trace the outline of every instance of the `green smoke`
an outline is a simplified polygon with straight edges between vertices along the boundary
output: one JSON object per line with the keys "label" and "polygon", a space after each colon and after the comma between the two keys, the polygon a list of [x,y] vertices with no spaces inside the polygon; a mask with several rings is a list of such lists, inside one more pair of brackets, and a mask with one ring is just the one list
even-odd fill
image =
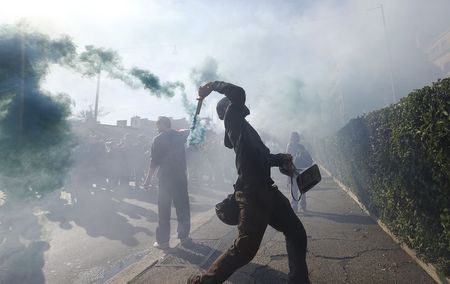
{"label": "green smoke", "polygon": [[149,90],[151,94],[160,97],[165,97],[170,98],[174,96],[177,89],[184,89],[184,85],[180,82],[161,82],[158,76],[147,70],[136,67],[129,69],[125,68],[123,65],[121,56],[114,50],[100,47],[95,47],[91,45],[87,45],[84,52],[81,53],[77,61],[76,70],[86,77],[98,77],[98,84],[99,82],[100,74],[105,73],[111,78],[119,80],[126,84],[128,86],[135,89],[143,87],[144,89]]}
{"label": "green smoke", "polygon": [[203,119],[197,118],[194,122],[194,117],[196,110],[196,104],[189,101],[185,92],[181,92],[182,100],[182,105],[189,117],[192,125],[191,126],[190,133],[187,140],[187,144],[190,146],[200,144],[204,141],[205,137],[206,130],[210,127],[210,119]]}
{"label": "green smoke", "polygon": [[194,121],[194,117],[196,109],[196,105],[188,100],[184,84],[180,82],[169,82],[161,83],[160,79],[157,76],[150,72],[139,68],[134,68],[129,72],[132,76],[136,77],[145,88],[158,97],[166,97],[170,98],[175,96],[175,91],[178,89],[181,94],[181,99],[184,110],[188,115],[191,122],[191,130],[187,140],[188,145],[196,145],[202,143],[204,140],[206,130],[209,125],[209,120],[199,119]]}
{"label": "green smoke", "polygon": [[145,70],[136,67],[131,69],[130,74],[132,76],[139,80],[139,82],[143,85],[144,89],[146,89],[150,91],[158,97],[166,97],[170,98],[174,96],[177,88],[184,90],[184,85],[180,82],[169,82],[161,83],[160,79],[155,75],[149,71]]}
{"label": "green smoke", "polygon": [[10,196],[26,197],[31,196],[38,196],[62,186],[65,175],[70,166],[72,148],[75,144],[68,121],[71,102],[65,94],[53,95],[41,89],[41,83],[45,78],[51,64],[58,64],[68,66],[73,66],[76,55],[75,46],[69,38],[51,39],[46,35],[32,30],[26,26],[11,26],[5,25],[0,27],[0,189]]}
{"label": "green smoke", "polygon": [[92,77],[99,76],[100,73],[106,73],[110,78],[119,80],[129,86],[134,88],[136,87],[134,83],[132,78],[129,76],[129,72],[123,65],[121,56],[114,50],[101,47],[96,47],[92,45],[87,45],[82,53],[78,56],[77,61],[77,66],[74,68],[84,76],[88,77]]}
{"label": "green smoke", "polygon": [[[190,134],[188,138],[188,145],[196,145],[204,142],[206,130],[211,127],[209,118],[198,118],[194,121],[193,117],[194,117],[196,109],[196,104],[191,103],[187,98],[185,93],[182,94],[182,102],[183,106],[190,117],[193,125],[192,125]],[[190,74],[190,78],[192,82],[197,88],[202,85],[206,83],[220,79],[220,75],[218,73],[218,64],[217,60],[211,57],[207,57],[201,65],[193,68]]]}

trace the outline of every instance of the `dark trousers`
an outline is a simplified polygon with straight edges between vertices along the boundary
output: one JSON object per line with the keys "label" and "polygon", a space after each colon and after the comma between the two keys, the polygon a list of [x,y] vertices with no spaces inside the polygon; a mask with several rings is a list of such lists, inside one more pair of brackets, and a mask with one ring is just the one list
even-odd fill
{"label": "dark trousers", "polygon": [[159,243],[164,243],[169,241],[170,237],[170,228],[171,206],[173,200],[178,222],[178,237],[181,239],[188,237],[190,232],[190,213],[189,200],[187,188],[187,181],[185,177],[171,177],[170,180],[160,180],[159,184],[158,199],[158,226],[156,230],[156,241]]}
{"label": "dark trousers", "polygon": [[235,196],[240,209],[239,223],[238,228],[239,234],[233,245],[216,260],[211,266],[206,273],[201,276],[201,283],[222,283],[235,271],[252,260],[257,253],[267,225],[271,226],[284,234],[286,241],[286,248],[288,253],[289,271],[289,283],[309,283],[308,272],[306,261],[307,237],[305,230],[301,222],[294,212],[290,205],[289,200],[277,189],[273,187],[267,189],[259,189],[253,193],[241,192],[236,192]]}

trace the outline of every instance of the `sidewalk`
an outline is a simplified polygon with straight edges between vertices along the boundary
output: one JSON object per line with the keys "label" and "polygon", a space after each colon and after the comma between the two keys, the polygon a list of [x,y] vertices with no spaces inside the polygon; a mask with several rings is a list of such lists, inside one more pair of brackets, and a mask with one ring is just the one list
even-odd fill
{"label": "sidewalk", "polygon": [[[312,283],[435,283],[430,276],[410,257],[365,213],[357,205],[330,177],[324,177],[321,183],[307,194],[308,211],[298,214],[308,234],[308,249],[307,262]],[[206,269],[225,249],[231,245],[237,233],[236,228],[222,224],[215,215],[192,232],[193,244],[184,246],[178,245],[170,250],[157,261],[152,263],[129,283],[185,283],[190,274]],[[285,283],[287,279],[288,267],[284,236],[268,226],[260,249],[252,262],[234,273],[226,283]]]}

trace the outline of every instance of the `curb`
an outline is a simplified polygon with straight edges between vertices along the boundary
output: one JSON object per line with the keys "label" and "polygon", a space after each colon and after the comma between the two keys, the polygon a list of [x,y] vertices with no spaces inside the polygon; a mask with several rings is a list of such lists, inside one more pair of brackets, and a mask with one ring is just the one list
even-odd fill
{"label": "curb", "polygon": [[[111,278],[104,283],[111,284],[119,284],[128,283],[132,282],[138,278],[154,265],[162,258],[167,254],[163,251],[158,249],[154,249],[156,253],[152,253],[148,255],[139,261],[127,267]],[[213,208],[208,211],[200,214],[192,219],[191,220],[191,232],[193,232],[209,220],[215,215],[215,209]],[[176,233],[171,236],[170,247],[176,247],[180,242],[178,238],[176,238]]]}
{"label": "curb", "polygon": [[428,264],[421,260],[417,255],[416,251],[405,244],[396,237],[388,228],[384,223],[371,213],[351,190],[341,182],[334,177],[324,166],[320,165],[318,166],[337,183],[341,189],[345,192],[359,205],[361,209],[373,219],[382,229],[386,233],[412,258],[413,258],[418,265],[422,267],[436,283],[446,284],[450,284],[450,279],[439,273],[433,264]]}

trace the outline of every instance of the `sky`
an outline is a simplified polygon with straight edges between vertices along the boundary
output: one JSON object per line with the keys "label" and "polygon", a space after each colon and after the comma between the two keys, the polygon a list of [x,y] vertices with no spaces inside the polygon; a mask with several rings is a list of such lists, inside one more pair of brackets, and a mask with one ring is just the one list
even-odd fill
{"label": "sky", "polygon": [[[13,24],[22,19],[38,30],[54,37],[68,34],[82,51],[87,44],[114,49],[122,56],[125,67],[135,66],[149,70],[165,81],[180,81],[185,84],[188,98],[195,103],[197,85],[191,78],[192,69],[200,70],[210,61],[217,63],[216,77],[243,87],[247,94],[247,102],[252,114],[247,118],[258,128],[270,131],[280,130],[283,134],[291,130],[308,131],[317,127],[334,130],[342,126],[351,118],[397,101],[415,88],[419,88],[441,77],[439,71],[427,58],[424,52],[433,39],[450,29],[450,0],[421,1],[417,0],[383,1],[366,0],[272,1],[157,1],[137,0],[122,1],[90,0],[65,1],[47,0],[17,0],[5,2],[0,11],[0,24]],[[101,123],[113,124],[120,119],[128,119],[135,115],[152,119],[164,115],[176,118],[187,117],[179,95],[171,99],[157,98],[143,89],[131,89],[119,81],[102,77],[100,96]],[[54,93],[62,92],[68,94],[73,102],[73,116],[95,104],[96,79],[82,77],[72,71],[54,65],[42,87]],[[215,103],[221,95],[215,94],[208,97],[202,115],[214,116]],[[395,101],[392,91],[390,73],[394,81]],[[381,3],[387,25],[383,25]]]}

